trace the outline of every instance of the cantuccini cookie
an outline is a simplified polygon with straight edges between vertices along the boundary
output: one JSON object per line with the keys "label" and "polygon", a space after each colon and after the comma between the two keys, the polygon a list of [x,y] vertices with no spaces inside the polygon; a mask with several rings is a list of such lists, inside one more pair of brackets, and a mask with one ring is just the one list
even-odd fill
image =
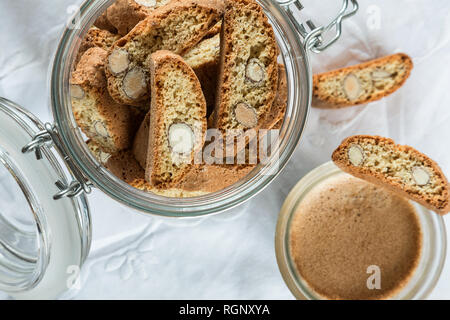
{"label": "cantuccini cookie", "polygon": [[217,79],[219,71],[220,49],[220,34],[216,34],[215,36],[203,40],[185,54],[183,57],[188,64],[192,67],[198,78],[201,84],[208,108],[208,117],[214,107],[217,85]]}
{"label": "cantuccini cookie", "polygon": [[201,196],[209,193],[202,191],[189,191],[185,190],[175,187],[164,189],[160,189],[156,188],[151,185],[144,179],[137,179],[130,183],[130,185],[137,189],[144,191],[150,192],[160,196],[168,197],[173,198],[187,198]]}
{"label": "cantuccini cookie", "polygon": [[144,171],[138,163],[130,151],[124,150],[113,155],[109,155],[104,163],[105,167],[121,180],[138,189],[149,192],[168,197],[190,197],[199,196],[218,191],[230,186],[236,183],[248,174],[254,169],[255,165],[221,165],[217,164],[207,165],[193,165],[183,178],[176,184],[169,188],[159,188],[147,182],[144,178]]}
{"label": "cantuccini cookie", "polygon": [[243,178],[253,170],[255,166],[249,165],[239,165],[213,164],[211,165],[199,165],[193,166],[179,182],[171,188],[163,189],[159,189],[150,184],[142,178],[138,178],[131,181],[129,184],[134,187],[141,190],[151,192],[168,197],[190,197],[203,195],[219,191],[236,183]]}
{"label": "cantuccini cookie", "polygon": [[156,186],[171,187],[183,177],[192,164],[195,153],[201,150],[204,143],[206,131],[206,104],[199,81],[191,67],[179,56],[169,51],[162,50],[154,53],[150,56],[151,100],[148,146],[145,175],[147,181]]}
{"label": "cantuccini cookie", "polygon": [[111,154],[102,150],[102,148],[94,141],[90,139],[87,142],[86,140],[86,144],[91,153],[100,163],[101,164],[105,165],[110,157],[111,157]]}
{"label": "cantuccini cookie", "polygon": [[278,50],[274,32],[261,7],[253,0],[226,0],[224,20],[221,32],[221,51],[220,70],[216,103],[211,122],[212,126],[219,129],[225,133],[228,129],[242,129],[259,128],[263,122],[266,114],[271,108],[276,95],[278,78],[277,62]]}
{"label": "cantuccini cookie", "polygon": [[336,165],[346,172],[358,177],[389,189],[401,195],[409,198],[440,214],[444,214],[450,211],[449,188],[448,181],[439,166],[430,158],[409,146],[398,145],[391,139],[375,136],[360,135],[347,138],[341,144],[333,153],[332,158]]}
{"label": "cantuccini cookie", "polygon": [[139,164],[131,151],[127,150],[120,151],[113,155],[104,152],[91,140],[86,142],[89,148],[97,159],[113,174],[126,183],[140,190],[154,193],[162,196],[171,197],[192,197],[199,196],[218,191],[230,186],[242,179],[254,169],[255,165],[228,165],[224,164],[200,165],[194,165],[180,181],[180,182],[170,188],[160,189],[145,181],[145,172]]}
{"label": "cantuccini cookie", "polygon": [[109,21],[107,17],[107,13],[105,10],[96,20],[93,25],[98,28],[104,30],[106,30],[114,34],[117,34],[117,30]]}
{"label": "cantuccini cookie", "polygon": [[147,182],[144,178],[145,173],[143,168],[138,163],[135,159],[131,151],[127,150],[123,150],[109,157],[105,164],[105,168],[121,180],[133,187],[138,189],[144,191],[167,197],[191,197],[204,195],[207,192],[199,191],[194,191],[184,190],[176,187],[165,189],[160,189],[156,188]]}
{"label": "cantuccini cookie", "polygon": [[[103,163],[106,169],[107,169],[118,178],[131,186],[143,191],[150,192],[159,195],[169,197],[191,197],[200,196],[208,193],[203,191],[184,190],[177,187],[166,189],[160,189],[156,188],[145,181],[144,176],[145,175],[144,171],[137,162],[130,150],[123,150],[113,155],[109,155],[106,161]],[[89,147],[95,148],[90,142]]]}
{"label": "cantuccini cookie", "polygon": [[146,18],[154,10],[175,0],[118,0],[108,8],[106,12],[106,16],[110,24],[116,28],[118,33],[123,36],[130,32],[138,23]]}
{"label": "cantuccini cookie", "polygon": [[272,106],[270,110],[266,115],[261,128],[266,129],[278,129],[280,128],[275,128],[278,123],[282,123],[286,112],[288,96],[287,80],[285,66],[279,63],[278,68],[278,87],[276,96]]}
{"label": "cantuccini cookie", "polygon": [[216,23],[213,27],[212,26],[206,34],[205,34],[203,39],[211,38],[212,37],[221,32],[221,29],[223,21],[221,19],[220,21]]}
{"label": "cantuccini cookie", "polygon": [[150,113],[147,113],[138,130],[135,136],[133,143],[132,151],[136,159],[142,168],[146,168],[147,157],[148,149],[148,142],[150,130]]}
{"label": "cantuccini cookie", "polygon": [[145,19],[137,24],[135,28],[123,38],[116,42],[110,50],[108,55],[106,72],[108,80],[108,89],[113,99],[120,103],[132,105],[140,105],[149,98],[148,84],[149,56],[158,50],[169,50],[176,54],[183,54],[199,42],[212,26],[221,19],[223,12],[223,3],[218,0],[181,0],[172,2],[155,10]]}
{"label": "cantuccini cookie", "polygon": [[394,92],[403,85],[409,76],[413,66],[411,58],[402,52],[356,65],[320,74],[313,76],[313,97],[312,106],[319,108],[339,108],[363,104],[380,99]]}
{"label": "cantuccini cookie", "polygon": [[89,49],[93,47],[98,47],[103,49],[107,51],[113,44],[116,41],[121,38],[116,34],[114,34],[106,30],[100,29],[96,27],[91,27],[86,34],[81,43],[78,52],[77,56],[75,60],[74,66],[76,66],[84,53]]}
{"label": "cantuccini cookie", "polygon": [[73,114],[77,123],[83,132],[99,146],[103,151],[113,152],[131,147],[132,138],[137,125],[133,121],[133,116],[130,112],[129,107],[118,104],[112,99],[108,93],[106,86],[106,80],[104,72],[104,66],[107,55],[106,51],[97,47],[89,49],[85,52],[72,75],[70,83],[70,90]]}

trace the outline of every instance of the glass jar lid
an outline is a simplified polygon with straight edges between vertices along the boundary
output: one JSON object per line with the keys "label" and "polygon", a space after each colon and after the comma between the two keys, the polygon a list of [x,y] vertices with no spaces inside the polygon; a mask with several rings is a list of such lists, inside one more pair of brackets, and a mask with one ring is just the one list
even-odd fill
{"label": "glass jar lid", "polygon": [[[0,209],[0,290],[4,291],[16,298],[31,298],[44,299],[53,298],[70,288],[76,279],[80,268],[88,254],[91,240],[91,226],[89,208],[84,194],[80,194],[76,197],[69,194],[73,174],[64,166],[51,141],[47,139],[35,139],[46,130],[44,125],[32,115],[12,102],[0,97],[0,181],[3,199]],[[37,148],[36,140],[41,142]]]}

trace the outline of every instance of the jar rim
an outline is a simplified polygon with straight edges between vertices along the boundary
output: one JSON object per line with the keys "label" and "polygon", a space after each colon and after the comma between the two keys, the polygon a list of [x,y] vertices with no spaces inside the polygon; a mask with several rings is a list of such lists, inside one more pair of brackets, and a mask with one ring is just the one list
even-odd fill
{"label": "jar rim", "polygon": [[75,29],[72,25],[67,26],[62,36],[54,58],[50,85],[51,89],[51,105],[55,122],[63,144],[67,147],[67,152],[89,181],[112,198],[126,205],[147,213],[169,217],[193,217],[217,213],[234,207],[253,197],[272,181],[286,164],[292,155],[301,137],[305,127],[311,101],[312,81],[310,66],[307,54],[300,38],[292,22],[281,7],[276,3],[269,0],[258,0],[273,26],[286,68],[289,95],[285,122],[280,132],[279,151],[277,158],[271,157],[266,165],[258,165],[246,178],[220,191],[201,196],[189,198],[167,198],[136,189],[123,182],[99,165],[96,159],[89,152],[75,123],[71,108],[68,86],[71,69],[80,41],[97,16],[113,1],[109,0],[96,1],[92,0],[87,0],[81,7],[77,17],[78,21]]}

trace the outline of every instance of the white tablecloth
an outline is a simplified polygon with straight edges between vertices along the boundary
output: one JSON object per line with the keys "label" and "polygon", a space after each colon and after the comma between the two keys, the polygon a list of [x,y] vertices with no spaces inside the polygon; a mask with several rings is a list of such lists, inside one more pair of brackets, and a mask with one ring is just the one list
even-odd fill
{"label": "white tablecloth", "polygon": [[[93,240],[92,249],[83,269],[81,290],[73,291],[68,297],[79,299],[140,298],[168,299],[187,298],[288,299],[292,298],[278,271],[274,250],[274,232],[279,210],[288,192],[303,175],[315,167],[329,160],[331,152],[344,137],[354,134],[376,134],[393,138],[398,142],[412,145],[438,161],[446,174],[450,177],[450,2],[446,0],[407,0],[370,2],[361,0],[359,14],[344,23],[342,39],[327,51],[319,55],[312,55],[313,70],[317,72],[348,65],[395,52],[406,52],[413,58],[415,67],[410,78],[402,89],[387,98],[369,105],[337,111],[312,109],[305,134],[291,161],[277,179],[261,193],[249,202],[221,215],[185,221],[166,220],[142,215],[115,202],[97,190],[89,196],[93,221]],[[17,102],[47,122],[51,119],[47,101],[48,97],[47,76],[51,55],[63,27],[76,0],[1,0],[0,8],[0,95]],[[306,8],[305,14],[316,16],[317,24],[324,23],[337,6],[335,1],[310,1],[302,1]],[[448,261],[438,284],[430,298],[450,299],[450,266]],[[450,227],[450,217],[445,217],[447,227]],[[8,298],[5,294],[0,293],[0,298]]]}

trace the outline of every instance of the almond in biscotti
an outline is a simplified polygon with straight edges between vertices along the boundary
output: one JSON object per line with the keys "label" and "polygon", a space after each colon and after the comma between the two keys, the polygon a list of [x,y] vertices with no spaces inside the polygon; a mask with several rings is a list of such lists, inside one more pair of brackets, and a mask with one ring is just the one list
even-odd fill
{"label": "almond in biscotti", "polygon": [[278,49],[273,29],[259,4],[252,0],[227,0],[222,30],[220,72],[218,83],[218,95],[214,111],[212,114],[210,122],[212,126],[225,132],[231,129],[258,129],[264,122],[266,113],[271,109],[277,91],[278,79],[278,66],[277,61]]}
{"label": "almond in biscotti", "polygon": [[344,78],[342,86],[344,92],[348,99],[348,100],[353,101],[357,99],[360,95],[362,91],[362,86],[357,76],[352,73],[350,73]]}
{"label": "almond in biscotti", "polygon": [[[179,181],[192,166],[195,153],[202,149],[206,132],[206,104],[200,84],[194,72],[181,57],[168,51],[162,50],[152,54],[150,58],[150,72],[152,96],[149,117],[148,144],[141,140],[147,134],[138,132],[137,137],[140,141],[135,141],[133,149],[135,154],[141,154],[143,150],[147,149],[147,154],[145,166],[145,178],[151,184],[160,188],[169,188]],[[142,124],[140,131],[145,128],[146,124]]]}
{"label": "almond in biscotti", "polygon": [[263,63],[258,59],[256,58],[251,58],[247,63],[245,71],[246,80],[256,86],[264,85],[263,84],[263,82],[265,78],[265,67]]}
{"label": "almond in biscotti", "polygon": [[320,74],[314,75],[313,80],[313,107],[322,108],[338,108],[358,105],[378,100],[394,92],[402,86],[408,78],[413,67],[412,59],[405,54],[400,53],[373,60],[360,64]]}
{"label": "almond in biscotti", "polygon": [[234,107],[233,113],[236,120],[242,127],[246,129],[249,128],[253,128],[257,125],[258,119],[257,111],[250,105],[244,102],[238,102]]}
{"label": "almond in biscotti", "polygon": [[440,214],[444,214],[450,211],[449,190],[448,181],[437,163],[418,151],[408,146],[394,144],[393,140],[381,137],[360,135],[347,138],[341,144],[333,153],[332,158],[336,165],[346,172],[358,177],[387,188],[401,195],[409,198]]}
{"label": "almond in biscotti", "polygon": [[128,52],[124,50],[119,49],[115,49],[109,54],[108,59],[108,67],[112,74],[117,75],[118,75],[124,72],[129,69],[128,68],[130,63],[128,57]]}
{"label": "almond in biscotti", "polygon": [[[139,23],[125,36],[114,44],[109,53],[108,60],[114,63],[105,69],[108,81],[108,89],[113,99],[119,103],[136,106],[140,106],[148,101],[150,93],[148,89],[149,71],[149,56],[158,50],[169,50],[176,54],[183,54],[198,43],[209,30],[213,26],[221,19],[223,12],[223,3],[219,0],[181,0],[171,2],[152,11],[150,15]],[[119,59],[110,59],[112,55],[117,55]]]}
{"label": "almond in biscotti", "polygon": [[82,56],[75,71],[71,75],[70,86],[71,102],[75,120],[82,131],[102,150],[108,152],[115,152],[131,147],[131,138],[134,132],[137,128],[130,107],[118,104],[111,98],[107,90],[106,80],[104,71],[107,52],[100,48],[94,47],[87,50]]}

